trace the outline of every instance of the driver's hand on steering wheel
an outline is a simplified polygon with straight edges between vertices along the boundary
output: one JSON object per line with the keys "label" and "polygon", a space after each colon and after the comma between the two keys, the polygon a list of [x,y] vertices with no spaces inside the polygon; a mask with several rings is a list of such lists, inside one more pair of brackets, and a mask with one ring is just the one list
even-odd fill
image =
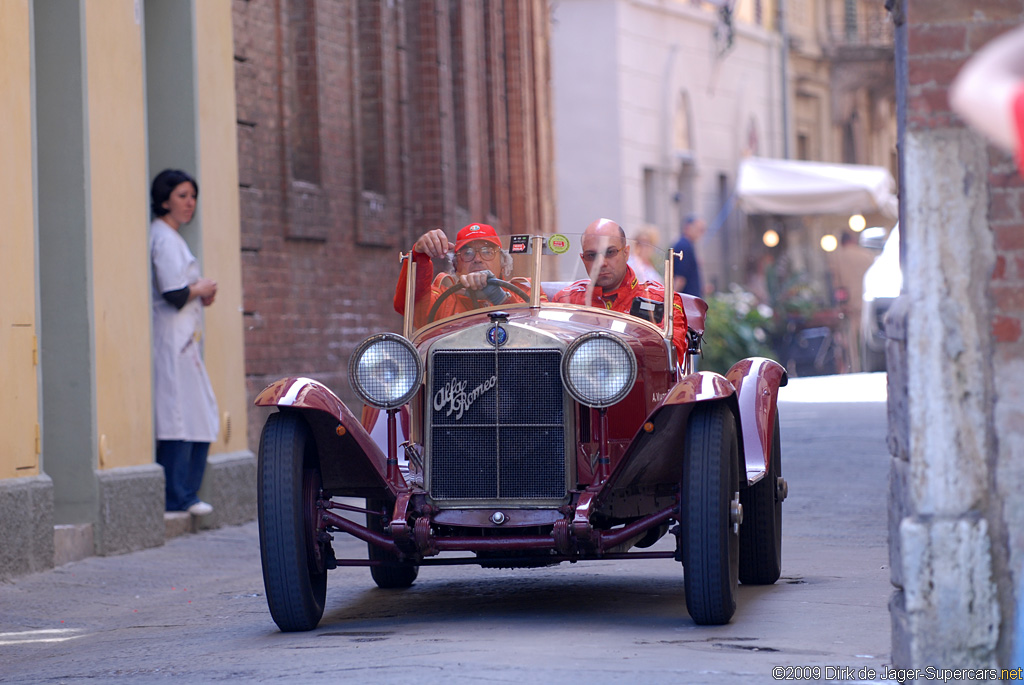
{"label": "driver's hand on steering wheel", "polygon": [[459,281],[465,288],[475,291],[479,291],[480,295],[495,305],[499,305],[503,303],[507,296],[504,290],[495,282],[488,283],[488,279],[493,279],[493,273],[489,270],[483,270],[464,274],[459,276]]}
{"label": "driver's hand on steering wheel", "polygon": [[494,275],[488,270],[483,270],[464,274],[459,276],[459,280],[466,289],[473,290],[481,290],[487,286],[487,278]]}
{"label": "driver's hand on steering wheel", "polygon": [[432,258],[441,258],[449,251],[450,247],[449,240],[443,230],[439,229],[434,229],[422,235],[414,244],[413,251],[426,254]]}

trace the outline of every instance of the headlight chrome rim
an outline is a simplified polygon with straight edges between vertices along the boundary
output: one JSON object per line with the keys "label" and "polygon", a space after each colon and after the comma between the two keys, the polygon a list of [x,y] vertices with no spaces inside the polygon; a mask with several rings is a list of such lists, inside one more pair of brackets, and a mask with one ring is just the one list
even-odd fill
{"label": "headlight chrome rim", "polygon": [[[387,410],[394,409],[408,403],[420,389],[423,376],[423,363],[416,349],[408,339],[395,333],[382,333],[368,337],[357,346],[350,359],[348,370],[349,379],[352,389],[364,403],[377,408]],[[397,376],[391,383],[378,377],[383,373],[391,373]],[[368,360],[367,355],[374,355]]]}
{"label": "headlight chrome rim", "polygon": [[[630,393],[636,381],[637,365],[635,355],[629,345],[618,336],[606,331],[593,331],[577,338],[568,346],[562,359],[561,372],[563,385],[576,401],[586,406],[601,409],[617,404]],[[612,353],[620,355],[619,362],[628,366],[619,388],[601,394],[595,393],[594,383],[579,377],[580,369],[574,369],[574,361],[583,346],[597,345],[604,346],[610,342],[617,347]]]}

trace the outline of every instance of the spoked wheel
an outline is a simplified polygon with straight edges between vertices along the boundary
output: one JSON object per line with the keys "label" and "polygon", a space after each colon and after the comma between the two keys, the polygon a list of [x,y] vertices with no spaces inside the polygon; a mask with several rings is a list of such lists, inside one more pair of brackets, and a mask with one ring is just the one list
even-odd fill
{"label": "spoked wheel", "polygon": [[314,442],[305,420],[298,414],[281,412],[270,416],[265,425],[260,444],[258,480],[258,511],[262,566],[267,600],[273,619],[282,631],[302,631],[314,629],[323,615],[326,595],[327,559],[333,552],[329,545],[318,541],[316,501],[320,497],[321,476]]}
{"label": "spoked wheel", "polygon": [[686,433],[681,495],[681,545],[684,569],[684,583],[687,608],[692,619],[699,625],[725,624],[731,619],[736,607],[735,597],[738,579],[739,546],[738,523],[742,516],[738,493],[738,444],[735,417],[724,403],[698,404],[691,413]]}
{"label": "spoked wheel", "polygon": [[[410,587],[414,582],[418,575],[419,566],[411,562],[399,561],[396,555],[381,549],[371,543],[367,543],[369,560],[381,560],[386,564],[370,567],[372,577],[377,586],[384,589],[402,589]],[[381,517],[370,512],[367,516],[367,528],[378,533],[383,532],[384,526]],[[371,499],[367,498],[367,509],[373,512],[383,511],[388,508],[383,500]]]}
{"label": "spoked wheel", "polygon": [[782,535],[782,502],[786,495],[781,466],[781,446],[778,414],[776,413],[773,440],[769,466],[765,477],[754,485],[741,491],[740,500],[743,506],[744,520],[740,530],[740,554],[739,577],[741,583],[763,585],[776,583],[781,573]]}

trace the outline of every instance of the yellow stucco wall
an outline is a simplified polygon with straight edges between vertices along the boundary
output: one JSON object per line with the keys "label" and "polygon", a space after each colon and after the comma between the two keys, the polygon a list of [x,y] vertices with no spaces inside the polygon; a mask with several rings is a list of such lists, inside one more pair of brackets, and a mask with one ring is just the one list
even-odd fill
{"label": "yellow stucco wall", "polygon": [[30,48],[30,16],[28,0],[3,0],[0,4],[0,158],[0,203],[4,216],[0,224],[0,271],[3,275],[6,293],[0,301],[0,397],[0,478],[35,476],[39,474],[39,457],[37,451],[38,405],[38,375],[33,353],[37,336],[35,270],[35,223],[32,174],[32,142]]}
{"label": "yellow stucco wall", "polygon": [[202,214],[203,274],[218,281],[218,293],[215,303],[205,310],[206,343],[205,361],[221,414],[221,436],[211,447],[211,454],[246,450],[246,410],[240,252],[240,227],[237,160],[236,119],[231,2],[204,2],[194,3],[195,18],[198,97],[198,177],[202,183],[202,197],[198,210]]}
{"label": "yellow stucco wall", "polygon": [[133,0],[105,0],[101,2],[83,2],[86,65],[88,165],[92,263],[96,380],[96,413],[100,469],[153,463],[154,451],[151,401],[150,318],[147,228],[148,224],[145,107],[142,30]]}

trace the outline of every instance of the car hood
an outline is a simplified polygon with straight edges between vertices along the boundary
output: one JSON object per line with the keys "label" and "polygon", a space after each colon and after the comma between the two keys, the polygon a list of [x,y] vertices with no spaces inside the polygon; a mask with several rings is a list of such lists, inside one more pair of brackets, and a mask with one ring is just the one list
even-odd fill
{"label": "car hood", "polygon": [[[595,330],[603,330],[613,332],[628,341],[632,346],[651,347],[661,350],[665,347],[660,327],[628,314],[575,305],[565,305],[545,303],[541,308],[522,307],[510,309],[507,313],[508,323],[529,328],[567,344],[580,335]],[[470,328],[490,323],[490,317],[494,312],[474,313],[470,312],[421,329],[412,341],[421,350],[436,340],[448,337]],[[481,345],[485,341],[481,335]]]}

